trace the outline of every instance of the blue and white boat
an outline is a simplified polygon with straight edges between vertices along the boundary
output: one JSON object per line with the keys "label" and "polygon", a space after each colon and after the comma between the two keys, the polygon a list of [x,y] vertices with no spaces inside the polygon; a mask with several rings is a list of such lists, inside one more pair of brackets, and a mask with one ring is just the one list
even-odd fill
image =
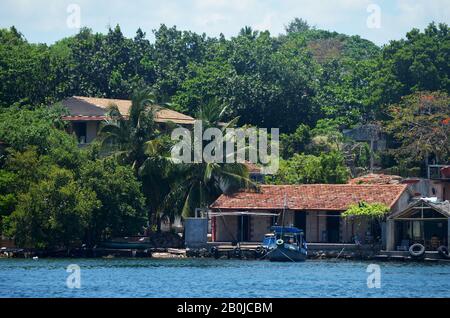
{"label": "blue and white boat", "polygon": [[272,233],[266,235],[263,242],[263,248],[267,251],[265,257],[274,262],[301,262],[307,260],[307,243],[304,237],[304,232],[298,228],[292,227],[275,226],[271,228]]}

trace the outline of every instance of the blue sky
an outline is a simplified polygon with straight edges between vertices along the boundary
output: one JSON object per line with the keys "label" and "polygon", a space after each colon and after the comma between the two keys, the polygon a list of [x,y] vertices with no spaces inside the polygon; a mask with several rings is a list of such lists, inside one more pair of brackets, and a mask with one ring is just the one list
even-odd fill
{"label": "blue sky", "polygon": [[[98,32],[106,32],[108,26],[120,25],[125,35],[132,37],[139,26],[147,33],[148,37],[152,39],[151,31],[163,23],[167,25],[177,25],[178,29],[189,30],[217,37],[222,31],[227,37],[236,35],[240,28],[247,25],[259,30],[268,30],[275,35],[283,32],[286,24],[295,17],[306,19],[309,23],[323,29],[332,30],[351,35],[357,34],[374,42],[379,45],[385,44],[390,40],[403,38],[405,33],[414,27],[423,29],[430,21],[450,23],[450,0],[278,0],[124,0],[0,0],[0,27],[16,26],[30,42],[42,42],[51,43],[63,37],[77,33],[77,29],[69,28],[66,22],[69,15],[67,9],[69,4],[77,4],[80,8],[81,25],[89,27]],[[366,22],[370,14],[366,11],[370,4],[377,4],[381,11],[380,28],[369,28]]]}

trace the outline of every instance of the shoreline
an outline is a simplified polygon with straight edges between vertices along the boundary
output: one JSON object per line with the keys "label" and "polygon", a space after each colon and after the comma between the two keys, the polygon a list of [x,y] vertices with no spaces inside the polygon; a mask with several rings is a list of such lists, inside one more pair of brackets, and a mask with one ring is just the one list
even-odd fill
{"label": "shoreline", "polygon": [[[100,259],[154,259],[158,260],[171,259],[203,259],[226,260],[265,261],[264,257],[259,254],[255,251],[240,251],[239,254],[234,251],[228,251],[219,255],[206,249],[191,250],[187,249],[155,248],[144,250],[120,249],[78,249],[54,251],[48,251],[24,249],[3,249],[0,254],[0,259]],[[421,258],[390,256],[374,253],[369,255],[361,253],[350,252],[346,253],[333,251],[329,252],[321,251],[316,251],[309,254],[307,260],[321,261],[358,261],[399,262],[409,263],[413,262],[420,263],[446,263],[450,264],[450,259],[425,257]]]}

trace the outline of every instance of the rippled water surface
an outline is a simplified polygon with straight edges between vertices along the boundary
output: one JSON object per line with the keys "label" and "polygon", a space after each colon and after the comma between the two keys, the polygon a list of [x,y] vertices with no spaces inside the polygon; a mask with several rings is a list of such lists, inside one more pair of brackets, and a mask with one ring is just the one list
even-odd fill
{"label": "rippled water surface", "polygon": [[[35,260],[9,259],[0,259],[0,297],[166,297],[170,298],[199,297],[351,297],[450,297],[450,264],[377,263],[381,268],[381,289],[371,289],[367,288],[367,262],[339,261],[308,261],[304,263],[272,263],[264,261],[252,261],[197,259],[167,260],[139,259],[44,259]],[[78,264],[81,269],[81,289],[69,289],[65,283],[69,274],[65,271],[69,264]]]}

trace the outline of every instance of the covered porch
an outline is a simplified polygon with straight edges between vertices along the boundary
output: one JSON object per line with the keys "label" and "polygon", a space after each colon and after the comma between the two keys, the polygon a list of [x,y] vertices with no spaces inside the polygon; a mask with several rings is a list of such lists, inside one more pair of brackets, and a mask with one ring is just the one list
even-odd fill
{"label": "covered porch", "polygon": [[450,204],[448,201],[442,202],[437,202],[421,199],[413,203],[406,209],[390,216],[387,223],[387,251],[408,251],[410,247],[415,244],[420,244],[425,246],[426,251],[436,251],[441,245],[450,248]]}

